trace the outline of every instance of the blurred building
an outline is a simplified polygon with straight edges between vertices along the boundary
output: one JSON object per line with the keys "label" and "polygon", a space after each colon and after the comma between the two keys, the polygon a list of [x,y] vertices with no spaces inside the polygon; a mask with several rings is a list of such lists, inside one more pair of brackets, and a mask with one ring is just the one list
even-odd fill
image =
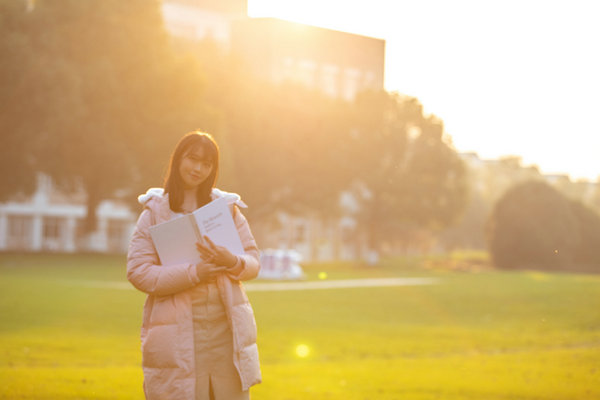
{"label": "blurred building", "polygon": [[369,89],[384,90],[385,40],[374,38],[271,18],[247,18],[247,2],[239,0],[216,1],[186,0],[165,0],[162,6],[166,29],[174,36],[193,41],[211,38],[227,51],[241,58],[244,65],[258,77],[275,83],[292,82],[319,90],[333,97],[351,100],[361,91]]}
{"label": "blurred building", "polygon": [[368,89],[383,90],[385,41],[378,39],[271,18],[249,18],[235,21],[232,26],[231,45],[232,51],[241,57],[254,74],[277,83],[289,81],[302,84],[310,88],[318,89],[331,96],[352,100],[358,92]]}
{"label": "blurred building", "polygon": [[85,193],[81,192],[66,194],[56,189],[49,177],[40,174],[36,192],[30,197],[17,196],[11,201],[0,203],[0,251],[33,251],[66,252],[89,251],[112,253],[123,253],[127,251],[129,240],[134,227],[135,216],[128,207],[113,201],[102,201],[97,208],[98,228],[92,235],[82,235],[82,224],[86,214]]}
{"label": "blurred building", "polygon": [[224,47],[228,49],[230,45],[231,24],[234,20],[242,18],[247,18],[247,0],[163,0],[162,5],[162,11],[166,29],[172,35],[190,40],[201,40],[207,38],[212,38]]}
{"label": "blurred building", "polygon": [[541,181],[547,183],[569,198],[582,203],[590,208],[600,212],[600,182],[574,181],[566,174],[543,174],[536,165],[523,165],[521,158],[517,156],[507,156],[495,159],[484,159],[474,152],[459,153],[467,168],[470,191],[467,207],[460,221],[455,225],[445,230],[440,236],[440,241],[445,250],[458,249],[486,249],[484,228],[496,202],[509,190],[515,186],[530,181]]}

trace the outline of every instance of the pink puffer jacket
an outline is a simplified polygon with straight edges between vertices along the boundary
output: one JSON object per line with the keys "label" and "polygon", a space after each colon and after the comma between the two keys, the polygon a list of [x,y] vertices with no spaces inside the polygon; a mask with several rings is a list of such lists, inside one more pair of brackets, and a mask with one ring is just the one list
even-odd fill
{"label": "pink puffer jacket", "polygon": [[[141,334],[145,394],[147,399],[193,399],[195,391],[194,339],[193,330],[191,289],[199,283],[194,264],[161,265],[149,233],[150,226],[169,220],[171,216],[168,195],[162,196],[162,189],[150,189],[147,194],[138,198],[145,207],[139,218],[129,246],[127,265],[127,279],[138,289],[148,294],[144,307]],[[243,390],[261,382],[261,377],[256,340],[256,326],[253,311],[240,281],[256,278],[260,268],[258,250],[246,219],[235,205],[245,207],[239,196],[214,189],[212,198],[223,197],[227,199],[245,250],[242,260],[243,269],[237,276],[220,275],[216,281],[226,310],[234,340],[234,363],[239,373]]]}

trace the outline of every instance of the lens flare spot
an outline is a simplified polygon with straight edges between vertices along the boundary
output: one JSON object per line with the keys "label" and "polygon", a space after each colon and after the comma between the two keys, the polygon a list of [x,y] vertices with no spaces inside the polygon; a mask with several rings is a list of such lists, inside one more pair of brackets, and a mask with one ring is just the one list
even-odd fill
{"label": "lens flare spot", "polygon": [[296,346],[296,351],[295,349],[296,355],[300,358],[307,358],[310,353],[310,349],[307,345],[303,344],[298,344],[300,345]]}
{"label": "lens flare spot", "polygon": [[318,278],[321,280],[323,280],[327,279],[328,276],[326,272],[321,272],[318,274]]}

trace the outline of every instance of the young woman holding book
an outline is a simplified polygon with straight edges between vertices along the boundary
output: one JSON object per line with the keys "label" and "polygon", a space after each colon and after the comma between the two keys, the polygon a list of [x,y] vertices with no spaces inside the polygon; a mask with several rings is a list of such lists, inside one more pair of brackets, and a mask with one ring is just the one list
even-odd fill
{"label": "young woman holding book", "polygon": [[[256,278],[259,270],[259,253],[247,221],[238,208],[247,207],[237,194],[220,191],[215,186],[218,171],[219,149],[213,138],[206,133],[192,132],[182,137],[172,154],[164,189],[153,188],[137,198],[144,207],[130,243],[127,262],[127,277],[136,288],[148,294],[144,307],[141,334],[145,394],[147,399],[208,399],[223,400],[249,399],[249,387],[261,382],[261,378],[256,341],[256,327],[252,309],[240,281]],[[209,240],[196,244],[202,262],[162,265],[150,234],[150,227],[190,212],[218,198],[226,198],[244,249],[244,254],[236,255]]]}

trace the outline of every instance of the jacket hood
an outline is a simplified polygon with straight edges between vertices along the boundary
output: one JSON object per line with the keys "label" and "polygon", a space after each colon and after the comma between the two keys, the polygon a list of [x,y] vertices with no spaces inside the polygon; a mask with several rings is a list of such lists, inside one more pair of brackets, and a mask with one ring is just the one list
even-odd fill
{"label": "jacket hood", "polygon": [[248,208],[248,206],[242,201],[240,196],[236,193],[228,192],[220,190],[221,189],[214,188],[212,191],[211,196],[213,200],[220,198],[225,198],[230,206],[234,204],[241,208]]}
{"label": "jacket hood", "polygon": [[140,194],[137,199],[140,204],[145,205],[150,199],[155,198],[162,198],[164,194],[164,189],[162,188],[149,188],[145,194]]}
{"label": "jacket hood", "polygon": [[[247,208],[248,206],[243,202],[238,194],[224,191],[215,188],[212,189],[211,198],[214,200],[220,198],[225,198],[230,206],[234,204],[241,208]],[[156,198],[161,200],[164,196],[164,188],[149,188],[145,194],[140,194],[138,197],[138,202],[143,205],[146,205],[150,200]]]}

